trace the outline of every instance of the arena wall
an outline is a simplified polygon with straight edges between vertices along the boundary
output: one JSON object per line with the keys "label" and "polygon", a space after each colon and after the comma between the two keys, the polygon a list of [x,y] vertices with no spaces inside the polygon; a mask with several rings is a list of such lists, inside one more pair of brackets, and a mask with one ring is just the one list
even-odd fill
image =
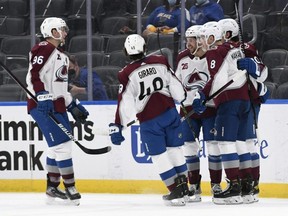
{"label": "arena wall", "polygon": [[[123,131],[125,139],[121,146],[113,146],[108,135],[108,124],[113,121],[116,108],[116,102],[84,102],[90,114],[88,123],[84,126],[75,126],[73,130],[74,136],[80,143],[88,148],[100,148],[106,146],[111,146],[113,151],[100,155],[87,155],[77,145],[73,145],[73,154],[77,187],[80,192],[107,193],[163,193],[167,192],[149,158],[143,151],[143,147],[139,135],[139,125],[135,124]],[[46,185],[45,157],[46,144],[34,123],[33,119],[27,114],[26,103],[20,102],[18,103],[0,103],[0,192],[44,192]],[[288,100],[269,100],[262,107],[259,119],[259,126],[260,142],[256,144],[261,160],[260,197],[275,197],[288,198]],[[200,139],[203,150],[200,155],[201,159],[202,189],[204,195],[210,195],[210,187],[207,160],[207,150],[204,142]]]}

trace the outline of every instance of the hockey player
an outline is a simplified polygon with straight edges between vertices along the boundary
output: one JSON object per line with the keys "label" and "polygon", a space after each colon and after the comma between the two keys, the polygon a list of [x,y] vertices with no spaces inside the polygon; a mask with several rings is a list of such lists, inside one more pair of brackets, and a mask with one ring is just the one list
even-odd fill
{"label": "hockey player", "polygon": [[136,108],[136,115],[140,125],[140,134],[142,143],[145,145],[145,151],[152,159],[153,164],[157,167],[161,179],[171,193],[162,197],[166,205],[185,205],[184,196],[188,194],[187,175],[187,167],[182,147],[184,143],[182,133],[182,125],[180,120],[180,116],[175,106],[174,100],[181,102],[186,99],[186,92],[181,83],[171,71],[167,59],[163,56],[157,55],[145,56],[145,42],[144,38],[137,34],[131,34],[126,39],[124,45],[125,52],[133,61],[125,67],[119,72],[118,77],[120,83],[117,110],[115,116],[115,122],[109,124],[109,131],[112,143],[119,146],[124,140],[122,133],[123,129],[131,119],[131,115]]}
{"label": "hockey player", "polygon": [[[250,100],[252,105],[248,117],[248,128],[246,140],[246,144],[247,148],[243,152],[244,148],[238,148],[243,151],[238,152],[240,160],[240,176],[241,180],[243,203],[250,203],[258,201],[259,188],[258,186],[260,174],[260,165],[259,156],[255,144],[255,140],[257,140],[257,136],[255,128],[255,123],[257,123],[261,103],[265,102],[269,96],[269,91],[263,82],[265,81],[268,75],[268,70],[261,60],[255,46],[251,44],[245,43],[243,47],[245,58],[239,59],[238,62],[238,68],[247,71],[249,75],[250,84]],[[237,23],[234,19],[229,18],[218,21],[222,27],[223,33],[223,39],[227,42],[236,47],[242,46],[239,40],[239,27]],[[239,141],[238,146],[244,145],[243,141]]]}
{"label": "hockey player", "polygon": [[[29,113],[37,123],[43,134],[48,144],[46,167],[48,172],[47,177],[47,188],[46,193],[50,201],[55,198],[59,198],[65,200],[72,200],[71,204],[79,205],[81,196],[75,187],[75,183],[73,165],[71,152],[72,150],[72,141],[65,133],[52,119],[49,115],[53,115],[71,134],[71,129],[66,109],[72,114],[76,122],[84,123],[89,114],[87,110],[80,104],[78,100],[74,100],[68,91],[68,69],[69,61],[68,56],[61,51],[58,47],[60,44],[63,45],[68,32],[68,27],[63,19],[54,17],[50,17],[45,19],[40,26],[41,32],[45,40],[34,46],[29,53],[29,67],[26,79],[27,85],[27,89],[36,96],[37,102],[33,101],[29,95],[27,103]],[[60,177],[62,177],[65,188],[65,192],[61,191],[58,187],[60,183]]]}
{"label": "hockey player", "polygon": [[210,79],[202,91],[198,91],[192,105],[195,112],[203,112],[206,106],[204,105],[205,99],[216,91],[230,80],[237,77],[237,80],[216,96],[213,100],[217,109],[217,115],[215,121],[215,138],[218,143],[222,161],[228,183],[227,187],[223,192],[213,194],[213,202],[216,204],[239,204],[244,202],[241,196],[241,187],[239,177],[239,158],[236,143],[237,140],[242,140],[246,137],[247,127],[247,123],[250,106],[248,91],[248,85],[245,74],[245,73],[237,69],[237,60],[241,58],[241,50],[226,43],[222,44],[222,30],[217,22],[209,22],[203,25],[201,34],[204,47],[208,50],[206,54],[207,61],[210,74]]}
{"label": "hockey player", "polygon": [[[189,192],[188,201],[194,202],[201,201],[201,189],[200,185],[201,181],[200,168],[200,162],[198,153],[199,147],[195,140],[194,133],[197,138],[200,132],[201,126],[203,133],[203,140],[206,142],[208,150],[208,165],[210,174],[212,191],[213,194],[221,192],[221,187],[220,187],[222,172],[221,158],[217,142],[214,141],[214,125],[216,114],[216,110],[212,102],[202,114],[194,114],[187,120],[183,124],[183,134],[185,143],[184,146],[184,152],[188,169],[188,177],[190,185]],[[203,49],[200,40],[200,33],[202,26],[200,25],[195,25],[188,28],[185,34],[186,40],[186,45],[187,49],[179,53],[177,60],[177,64],[176,75],[185,87],[187,91],[187,100],[184,101],[183,105],[184,107],[180,112],[181,116],[185,116],[184,108],[188,113],[192,110],[192,101],[197,90],[202,90],[210,78],[208,67],[205,56],[206,50]]]}

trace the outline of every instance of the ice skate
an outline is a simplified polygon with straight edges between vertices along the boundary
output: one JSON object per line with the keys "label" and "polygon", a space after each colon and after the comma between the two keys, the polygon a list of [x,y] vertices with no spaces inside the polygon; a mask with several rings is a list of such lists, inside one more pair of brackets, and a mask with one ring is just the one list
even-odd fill
{"label": "ice skate", "polygon": [[165,205],[174,206],[183,206],[186,204],[185,201],[184,196],[188,194],[188,189],[187,180],[186,176],[183,175],[176,178],[175,181],[176,186],[174,190],[172,190],[169,194],[165,195],[162,197],[164,201]]}
{"label": "ice skate", "polygon": [[253,191],[253,182],[251,178],[245,178],[247,179],[242,179],[241,182],[241,188],[243,203],[248,204],[252,203],[254,202]]}
{"label": "ice skate", "polygon": [[47,173],[47,180],[46,197],[46,203],[49,205],[59,204],[63,204],[66,199],[67,201],[67,196],[66,196],[65,192],[58,188],[57,183],[55,183],[51,182],[49,177]]}
{"label": "ice skate", "polygon": [[211,191],[212,195],[221,193],[222,191],[222,189],[220,183],[211,183]]}
{"label": "ice skate", "polygon": [[253,191],[252,189],[253,200],[254,202],[258,202],[259,200],[259,191],[260,193],[259,186],[259,180],[258,182],[257,180],[253,182]]}
{"label": "ice skate", "polygon": [[201,200],[201,192],[202,194],[201,187],[201,177],[202,177],[200,174],[198,182],[196,184],[192,184],[190,185],[188,195],[185,196],[185,201],[188,202],[201,202],[202,198]]}
{"label": "ice skate", "polygon": [[230,181],[227,179],[226,178],[227,184],[228,184],[226,189],[225,190],[221,192],[216,194],[216,193],[214,194],[212,199],[215,204],[226,205],[242,204],[243,202],[243,200],[241,196],[241,186],[239,180],[234,180]]}
{"label": "ice skate", "polygon": [[80,193],[78,192],[74,186],[69,186],[71,187],[68,187],[65,189],[67,198],[70,200],[70,204],[73,205],[78,205],[76,206],[80,205],[80,201],[81,197]]}
{"label": "ice skate", "polygon": [[47,196],[46,203],[49,205],[58,205],[65,204],[65,201],[67,201],[67,197],[64,191],[63,191],[57,187],[49,186],[48,186],[46,190],[46,198]]}

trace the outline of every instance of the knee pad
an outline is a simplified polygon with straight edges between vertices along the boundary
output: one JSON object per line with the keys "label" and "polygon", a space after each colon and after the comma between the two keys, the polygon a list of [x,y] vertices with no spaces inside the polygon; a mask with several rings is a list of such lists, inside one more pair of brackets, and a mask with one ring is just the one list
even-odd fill
{"label": "knee pad", "polygon": [[196,142],[185,142],[183,148],[183,152],[185,156],[193,156],[198,154],[198,150],[199,148]]}
{"label": "knee pad", "polygon": [[56,155],[52,148],[49,147],[47,150],[47,157],[51,159],[55,159],[56,157]]}
{"label": "knee pad", "polygon": [[175,168],[176,167],[181,166],[181,165],[186,164],[186,160],[184,156],[182,147],[168,147],[167,149],[167,153],[169,158]]}
{"label": "knee pad", "polygon": [[218,142],[216,141],[206,141],[207,149],[208,151],[208,155],[215,156],[220,156],[220,150],[218,144]]}
{"label": "knee pad", "polygon": [[221,154],[228,154],[237,153],[236,144],[236,142],[223,141],[219,141],[218,143],[219,149]]}
{"label": "knee pad", "polygon": [[151,155],[151,158],[153,163],[157,168],[159,174],[166,172],[168,170],[172,169],[173,166],[170,160],[169,159],[167,151],[164,152],[158,155]]}
{"label": "knee pad", "polygon": [[49,150],[53,152],[55,156],[55,158],[53,158],[57,161],[61,161],[69,159],[73,158],[72,157],[72,141],[67,141],[69,142],[62,143],[60,144],[49,148]]}
{"label": "knee pad", "polygon": [[241,141],[237,140],[236,143],[236,147],[238,155],[241,155],[249,153],[246,142],[245,141]]}
{"label": "knee pad", "polygon": [[246,143],[248,151],[252,154],[253,153],[257,153],[257,149],[255,145],[255,139],[250,139],[246,140]]}

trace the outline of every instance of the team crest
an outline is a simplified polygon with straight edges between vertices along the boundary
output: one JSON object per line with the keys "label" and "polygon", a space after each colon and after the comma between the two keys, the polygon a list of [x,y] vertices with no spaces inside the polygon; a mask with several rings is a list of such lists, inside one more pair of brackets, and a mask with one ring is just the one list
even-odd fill
{"label": "team crest", "polygon": [[64,65],[62,66],[57,70],[55,75],[56,77],[56,81],[59,82],[67,82],[68,80],[68,78],[67,67]]}
{"label": "team crest", "polygon": [[183,84],[186,89],[186,90],[203,89],[203,88],[206,84],[209,79],[209,75],[208,77],[207,73],[199,71],[195,68],[193,72],[187,75],[184,79]]}

